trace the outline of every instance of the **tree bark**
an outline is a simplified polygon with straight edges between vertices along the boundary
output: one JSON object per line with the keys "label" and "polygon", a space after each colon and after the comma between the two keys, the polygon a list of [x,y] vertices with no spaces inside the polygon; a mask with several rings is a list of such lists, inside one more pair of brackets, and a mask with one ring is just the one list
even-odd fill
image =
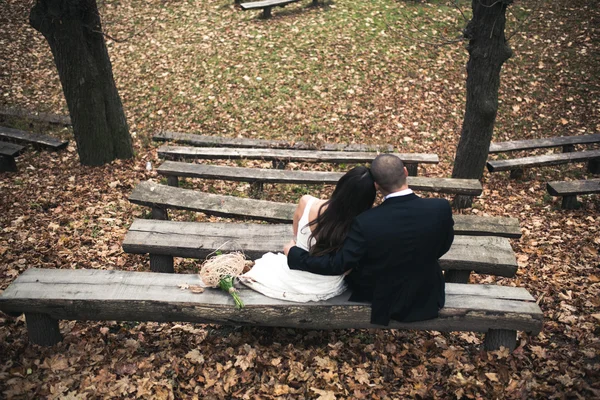
{"label": "tree bark", "polygon": [[133,149],[122,104],[116,88],[112,72],[112,67],[104,40],[100,18],[95,0],[37,0],[30,13],[30,25],[43,34],[51,48],[71,117],[80,160],[83,165],[102,165],[117,158],[124,159],[133,157]]}
{"label": "tree bark", "polygon": [[[466,109],[460,139],[457,149],[452,178],[481,179],[487,158],[498,108],[498,92],[500,81],[500,75],[502,64],[513,54],[505,38],[506,9],[514,0],[472,0],[473,16],[465,28],[464,33],[465,38],[469,39],[468,51],[470,56],[467,65],[467,90]],[[470,198],[463,196],[458,196],[455,200],[455,206],[464,207],[466,203],[470,203]]]}

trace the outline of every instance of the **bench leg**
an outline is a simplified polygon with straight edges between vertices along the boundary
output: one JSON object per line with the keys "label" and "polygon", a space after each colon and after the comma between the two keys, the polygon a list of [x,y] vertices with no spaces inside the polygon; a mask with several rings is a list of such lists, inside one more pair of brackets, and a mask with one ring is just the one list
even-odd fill
{"label": "bench leg", "polygon": [[578,204],[577,201],[577,197],[578,196],[575,195],[571,196],[563,196],[562,201],[562,206],[561,204],[562,209],[572,210],[577,208]]}
{"label": "bench leg", "polygon": [[417,176],[418,174],[418,164],[414,163],[410,163],[412,164],[405,164],[405,166],[407,169],[409,176]]}
{"label": "bench leg", "polygon": [[55,319],[46,314],[32,313],[25,313],[26,322],[29,339],[32,343],[44,346],[51,346],[60,342],[63,338],[60,332],[59,327],[58,320]]}
{"label": "bench leg", "polygon": [[453,203],[453,207],[457,209],[471,208],[472,206],[473,200],[472,196],[464,195],[456,195],[454,198]]}
{"label": "bench leg", "polygon": [[571,144],[570,145],[566,145],[562,146],[562,152],[565,153],[570,152],[574,152],[575,150],[575,146]]}
{"label": "bench leg", "polygon": [[159,207],[152,207],[152,219],[164,220],[168,220],[168,215],[167,210]]}
{"label": "bench leg", "polygon": [[0,156],[0,172],[16,172],[17,168],[16,163],[14,157],[4,156]]}
{"label": "bench leg", "polygon": [[174,273],[174,261],[172,256],[168,255],[162,255],[150,254],[150,269],[152,272],[165,273]]}
{"label": "bench leg", "polygon": [[516,348],[516,343],[517,333],[515,330],[497,329],[491,329],[485,334],[484,345],[484,350],[489,351],[499,350],[502,345],[512,351]]}
{"label": "bench leg", "polygon": [[263,7],[263,12],[262,17],[266,19],[271,17],[271,8],[273,7],[265,7],[264,9]]}
{"label": "bench leg", "polygon": [[171,175],[167,177],[167,182],[168,186],[177,187],[179,186],[178,179],[178,177],[176,176],[171,176]]}
{"label": "bench leg", "polygon": [[448,270],[450,271],[445,271],[445,282],[450,283],[469,283],[471,271],[465,270]]}
{"label": "bench leg", "polygon": [[524,173],[524,170],[522,169],[515,169],[510,171],[510,178],[513,179],[518,179],[522,177]]}
{"label": "bench leg", "polygon": [[587,169],[589,173],[596,174],[600,174],[600,159],[593,159],[588,161],[588,165]]}
{"label": "bench leg", "polygon": [[318,6],[319,4],[319,0],[313,0],[312,2],[312,6]]}
{"label": "bench leg", "polygon": [[282,170],[286,168],[287,164],[287,162],[285,161],[277,160],[273,160],[272,163],[274,169],[278,169]]}
{"label": "bench leg", "polygon": [[261,181],[250,182],[250,189],[249,193],[250,197],[254,199],[258,199],[262,198],[263,192],[263,182]]}

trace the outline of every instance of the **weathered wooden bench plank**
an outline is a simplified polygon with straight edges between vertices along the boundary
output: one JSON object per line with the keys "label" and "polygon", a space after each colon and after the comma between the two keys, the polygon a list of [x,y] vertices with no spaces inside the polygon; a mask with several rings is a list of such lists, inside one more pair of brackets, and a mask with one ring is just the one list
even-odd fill
{"label": "weathered wooden bench plank", "polygon": [[[217,249],[224,251],[243,251],[250,259],[256,259],[268,252],[281,252],[284,246],[293,235],[291,225],[240,224],[228,223],[199,223],[136,219],[130,228],[123,242],[123,250],[128,253],[164,255],[164,256],[202,259]],[[450,251],[440,259],[440,264],[444,270],[464,271],[510,277],[516,273],[518,265],[512,248],[507,238],[480,236],[456,236]]]}
{"label": "weathered wooden bench plank", "polygon": [[557,137],[553,137],[537,139],[511,141],[492,143],[490,144],[489,153],[498,153],[512,151],[532,149],[571,146],[579,144],[587,144],[600,143],[600,134],[590,134],[588,135],[571,136]]}
{"label": "weathered wooden bench plank", "polygon": [[251,139],[249,138],[234,138],[215,136],[190,134],[166,131],[157,133],[153,137],[153,141],[170,141],[181,144],[186,144],[199,147],[222,147],[245,148],[275,148],[286,149],[309,150],[362,152],[393,152],[393,145],[387,145],[342,144],[336,143],[326,143],[317,145],[304,142],[292,142],[281,140]]}
{"label": "weathered wooden bench plank", "polygon": [[[128,199],[133,203],[154,208],[189,210],[218,216],[250,218],[272,222],[291,223],[296,205],[287,203],[282,203],[206,193],[188,189],[183,189],[159,184],[149,181],[139,182]],[[454,215],[455,225],[454,229],[457,234],[499,236],[513,238],[517,238],[521,236],[518,220],[513,218],[495,217],[484,217],[461,215]]]}
{"label": "weathered wooden bench plank", "polygon": [[[189,159],[241,159],[278,160],[300,162],[350,163],[363,163],[370,162],[379,154],[375,152],[353,152],[276,149],[236,148],[205,148],[178,146],[161,146],[158,150],[158,155],[163,158],[168,159],[188,158]],[[435,154],[407,153],[391,153],[403,160],[405,164],[413,164],[418,163],[435,164],[439,163],[439,157]]]}
{"label": "weathered wooden bench plank", "polygon": [[[410,323],[391,322],[388,327],[370,324],[370,304],[349,302],[349,292],[327,301],[299,304],[269,298],[246,288],[239,289],[246,308],[239,310],[235,308],[230,296],[215,289],[206,289],[204,293],[196,294],[180,289],[181,285],[198,285],[200,281],[197,275],[179,275],[121,271],[87,270],[54,270],[28,269],[0,295],[0,310],[11,313],[25,313],[28,326],[37,325],[37,331],[29,330],[30,341],[50,346],[61,339],[58,319],[77,320],[105,320],[209,323],[318,329],[381,328],[447,331],[473,331],[494,334],[498,331],[509,333],[502,344],[514,348],[517,330],[539,334],[543,325],[543,314],[531,296],[522,288],[476,285],[446,284],[446,307],[442,309],[437,319]],[[486,337],[486,348],[490,350],[493,344],[488,342]]]}
{"label": "weathered wooden bench plank", "polygon": [[[233,167],[170,161],[166,161],[156,170],[159,174],[167,176],[225,180],[249,182],[301,184],[335,184],[345,174],[340,172],[298,171]],[[407,181],[413,190],[431,192],[461,194],[472,196],[479,196],[482,192],[482,185],[477,179],[430,178],[410,176]]]}
{"label": "weathered wooden bench plank", "polygon": [[257,9],[263,9],[263,15],[262,13],[263,18],[269,18],[271,15],[271,11],[272,7],[283,7],[289,4],[300,1],[298,0],[266,0],[262,1],[245,3],[239,4],[243,11]]}
{"label": "weathered wooden bench plank", "polygon": [[575,209],[577,206],[577,195],[600,193],[600,179],[588,179],[590,180],[566,181],[556,181],[547,183],[547,190],[550,195],[562,197],[562,209]]}
{"label": "weathered wooden bench plank", "polygon": [[64,115],[54,114],[39,112],[32,112],[30,111],[12,108],[0,108],[0,117],[15,117],[27,120],[52,124],[59,125],[69,126],[72,124],[69,116]]}
{"label": "weathered wooden bench plank", "polygon": [[17,171],[17,168],[15,158],[23,151],[24,147],[16,144],[5,142],[0,142],[0,172],[13,172]]}
{"label": "weathered wooden bench plank", "polygon": [[16,129],[4,127],[0,126],[0,138],[11,140],[51,149],[54,150],[59,150],[64,148],[68,145],[68,141],[65,141],[46,135],[28,132]]}
{"label": "weathered wooden bench plank", "polygon": [[592,150],[590,151],[560,153],[538,156],[520,158],[505,160],[496,160],[487,162],[487,167],[490,172],[504,171],[539,166],[548,166],[555,165],[578,162],[593,161],[600,158],[600,150]]}

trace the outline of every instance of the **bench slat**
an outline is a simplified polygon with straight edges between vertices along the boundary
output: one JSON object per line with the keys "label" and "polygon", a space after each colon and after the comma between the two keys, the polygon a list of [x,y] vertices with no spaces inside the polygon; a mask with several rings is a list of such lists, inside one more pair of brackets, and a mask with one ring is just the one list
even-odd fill
{"label": "bench slat", "polygon": [[11,157],[15,157],[19,155],[25,147],[16,144],[5,142],[0,142],[0,155]]}
{"label": "bench slat", "polygon": [[282,6],[299,1],[300,0],[264,0],[266,1],[261,1],[245,3],[240,4],[241,8],[244,10],[258,9],[268,7]]}
{"label": "bench slat", "polygon": [[591,151],[561,153],[505,160],[496,160],[487,162],[487,167],[490,172],[504,171],[522,168],[538,166],[546,166],[588,161],[593,159],[600,158],[600,150],[593,150]]}
{"label": "bench slat", "polygon": [[71,120],[69,116],[64,115],[54,114],[39,112],[32,112],[30,111],[12,108],[0,108],[0,117],[15,117],[28,120],[53,124],[67,126],[71,125]]}
{"label": "bench slat", "polygon": [[489,153],[496,153],[520,150],[543,148],[558,147],[567,145],[584,144],[600,143],[600,134],[589,134],[591,135],[568,136],[526,140],[510,141],[490,144]]}
{"label": "bench slat", "polygon": [[[340,172],[298,171],[233,167],[170,161],[166,161],[156,170],[160,175],[171,176],[251,182],[305,184],[335,184],[345,174]],[[482,192],[482,184],[476,179],[430,178],[408,176],[408,183],[413,190],[479,196]]]}
{"label": "bench slat", "polygon": [[[101,320],[176,321],[307,328],[314,329],[363,328],[383,328],[370,324],[370,304],[348,302],[349,292],[327,301],[301,304],[272,299],[245,288],[240,288],[240,294],[246,306],[243,310],[236,310],[230,296],[215,289],[206,289],[205,293],[195,294],[179,288],[180,284],[197,285],[200,281],[196,274],[178,275],[122,271],[29,269],[10,285],[0,297],[0,309],[7,312],[22,312],[47,314],[56,319]],[[395,328],[446,331],[476,331],[485,332],[491,329],[511,329],[540,333],[544,316],[533,299],[525,299],[521,288],[495,287],[491,290],[470,285],[447,284],[446,307],[441,311],[439,319],[410,323],[392,322],[388,328]],[[462,292],[464,286],[470,286],[467,293]]]}
{"label": "bench slat", "polygon": [[0,138],[8,139],[52,149],[57,150],[65,148],[68,144],[68,141],[63,141],[47,135],[39,134],[0,126]]}
{"label": "bench slat", "polygon": [[[203,259],[217,249],[224,251],[242,251],[251,259],[258,258],[267,252],[281,252],[284,246],[293,235],[291,225],[234,224],[230,223],[202,223],[136,219],[130,228],[123,242],[123,248],[126,253],[167,255],[181,257]],[[514,275],[518,267],[515,256],[508,239],[496,237],[456,236],[450,251],[440,259],[440,265],[445,270],[467,270],[479,273],[510,277]]]}
{"label": "bench slat", "polygon": [[548,193],[554,196],[565,196],[587,194],[600,193],[600,179],[588,179],[590,180],[566,181],[556,181],[547,183],[547,189]]}
{"label": "bench slat", "polygon": [[393,146],[389,145],[338,144],[339,143],[326,143],[317,145],[304,142],[290,142],[282,140],[251,139],[247,138],[234,138],[204,135],[190,134],[166,131],[157,133],[153,137],[153,141],[172,141],[176,143],[185,144],[201,147],[223,147],[246,148],[276,148],[287,149],[310,150],[335,151],[368,152],[376,151],[383,152],[393,152]]}
{"label": "bench slat", "polygon": [[[299,162],[318,162],[341,163],[361,163],[370,162],[379,154],[375,152],[351,152],[329,151],[296,150],[284,149],[227,148],[205,148],[178,146],[163,146],[158,149],[158,156],[167,159],[187,158],[194,159],[248,159],[271,160],[281,160]],[[418,163],[436,164],[440,162],[437,154],[406,153],[390,153],[397,156],[407,164]]]}
{"label": "bench slat", "polygon": [[[167,186],[148,181],[138,183],[128,199],[135,204],[151,207],[156,206],[169,209],[191,210],[217,216],[250,218],[272,222],[291,223],[296,206],[292,204],[250,199],[224,195],[211,194],[193,190]],[[457,234],[472,235],[483,235],[519,238],[521,234],[518,220],[513,218],[497,217],[485,217],[461,215],[454,215],[455,225],[454,229]]]}

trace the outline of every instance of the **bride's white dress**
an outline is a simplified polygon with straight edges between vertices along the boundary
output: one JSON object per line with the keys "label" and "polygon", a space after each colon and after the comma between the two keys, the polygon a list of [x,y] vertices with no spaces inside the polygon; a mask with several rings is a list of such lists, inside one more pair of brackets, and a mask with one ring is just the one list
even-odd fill
{"label": "bride's white dress", "polygon": [[[343,276],[324,276],[302,271],[292,270],[288,267],[287,258],[283,253],[265,253],[261,258],[255,260],[255,264],[251,270],[240,277],[240,281],[251,288],[269,297],[296,302],[304,302],[325,300],[343,293],[346,289]],[[314,241],[309,242],[311,231],[308,225],[309,219],[309,212],[316,198],[312,197],[308,201],[298,225],[298,232],[295,244],[302,249],[309,250]]]}

